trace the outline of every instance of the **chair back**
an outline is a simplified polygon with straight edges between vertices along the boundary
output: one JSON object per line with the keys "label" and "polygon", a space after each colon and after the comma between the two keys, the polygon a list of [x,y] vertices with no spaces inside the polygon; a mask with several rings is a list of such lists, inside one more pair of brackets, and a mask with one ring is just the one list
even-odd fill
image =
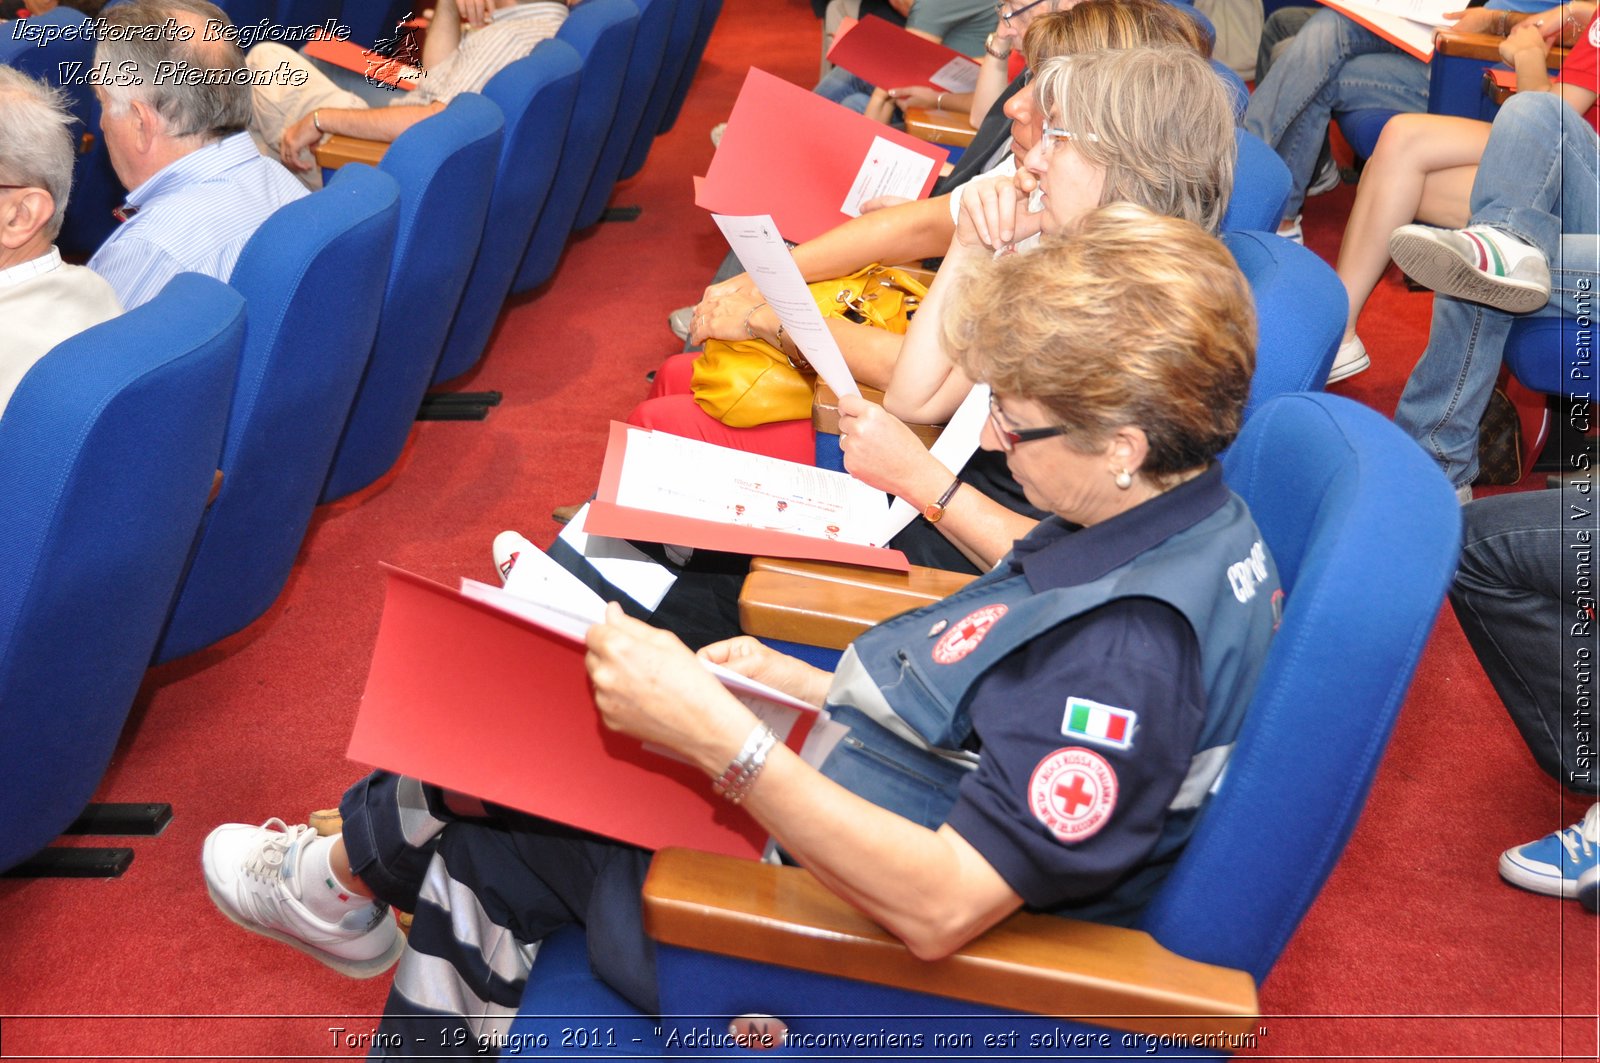
{"label": "chair back", "polygon": [[723,0],[700,0],[697,22],[676,86],[671,88],[671,94],[657,133],[664,133],[673,127],[676,121],[689,88],[701,62],[711,34],[723,6]]}
{"label": "chair back", "polygon": [[220,281],[182,273],[146,304],[60,343],[26,373],[0,419],[0,872],[46,846],[83,810],[103,776],[173,600],[217,467],[244,328],[244,301]]}
{"label": "chair back", "polygon": [[1439,468],[1387,418],[1340,396],[1304,394],[1275,397],[1258,408],[1224,461],[1230,486],[1247,501],[1276,562],[1285,593],[1281,622],[1223,782],[1170,876],[1139,924],[1165,946],[1189,958],[1245,970],[1262,981],[1331,872],[1358,817],[1457,562],[1460,540],[1460,508]]}
{"label": "chair back", "polygon": [[511,289],[519,294],[539,286],[552,275],[597,168],[600,153],[617,112],[639,12],[631,0],[588,0],[574,8],[556,36],[574,48],[582,64],[579,88],[561,151],[561,164]]}
{"label": "chair back", "polygon": [[678,0],[632,0],[639,12],[638,23],[614,118],[597,161],[594,175],[576,213],[574,229],[584,229],[599,222],[624,164],[641,129],[644,112],[652,97],[659,92],[658,82],[663,64],[665,47]]}
{"label": "chair back", "polygon": [[485,86],[484,95],[500,107],[506,123],[482,240],[432,378],[435,385],[460,375],[473,367],[484,352],[554,180],[581,73],[581,64],[576,52],[562,40],[546,40],[537,45],[530,55],[505,67]]}
{"label": "chair back", "polygon": [[229,283],[246,299],[248,321],[238,381],[233,394],[221,466],[225,481],[207,513],[179,597],[156,654],[160,662],[197,650],[245,627],[267,610],[285,584],[308,525],[371,347],[395,239],[399,192],[393,177],[354,163],[343,168],[327,188],[279,208],[264,222],[242,251]]}
{"label": "chair back", "polygon": [[1300,245],[1269,232],[1228,232],[1221,237],[1251,285],[1257,316],[1257,360],[1245,416],[1269,398],[1291,392],[1323,390],[1346,323],[1349,297],[1337,274],[1321,258]]}
{"label": "chair back", "polygon": [[1580,327],[1580,318],[1542,314],[1537,316],[1520,314],[1512,323],[1503,351],[1505,363],[1524,386],[1539,392],[1576,396],[1593,394],[1593,332],[1586,322]]}
{"label": "chair back", "polygon": [[1281,221],[1291,185],[1290,173],[1282,159],[1260,139],[1237,127],[1235,133],[1238,150],[1233,189],[1221,226],[1223,232],[1243,230],[1251,231],[1276,232]]}
{"label": "chair back", "polygon": [[328,502],[365,487],[385,474],[399,458],[435,370],[483,235],[501,147],[503,119],[498,105],[478,93],[456,95],[445,110],[412,126],[391,144],[378,167],[395,179],[400,189],[399,227],[375,339],[320,499]]}
{"label": "chair back", "polygon": [[654,139],[662,131],[667,109],[672,103],[676,87],[689,63],[704,0],[675,0],[666,38],[662,61],[655,85],[648,98],[633,141],[621,169],[618,180],[626,180],[636,175],[642,168]]}

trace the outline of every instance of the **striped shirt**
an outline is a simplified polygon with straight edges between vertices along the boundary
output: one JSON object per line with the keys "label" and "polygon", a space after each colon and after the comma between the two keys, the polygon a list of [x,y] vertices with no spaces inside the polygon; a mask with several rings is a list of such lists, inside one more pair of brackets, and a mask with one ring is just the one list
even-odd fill
{"label": "striped shirt", "polygon": [[415,90],[392,102],[396,105],[425,105],[437,102],[447,102],[459,93],[480,91],[496,73],[512,62],[529,54],[538,43],[555,36],[567,17],[567,5],[557,0],[531,0],[494,11],[490,23],[480,29],[467,29],[454,53],[422,74]]}
{"label": "striped shirt", "polygon": [[243,247],[266,218],[280,206],[308,194],[306,188],[278,162],[262,157],[248,133],[238,133],[200,148],[168,165],[128,194],[126,205],[137,210],[130,219],[114,230],[87,265],[110,283],[127,310],[152,299],[176,273],[199,272],[227,283]]}

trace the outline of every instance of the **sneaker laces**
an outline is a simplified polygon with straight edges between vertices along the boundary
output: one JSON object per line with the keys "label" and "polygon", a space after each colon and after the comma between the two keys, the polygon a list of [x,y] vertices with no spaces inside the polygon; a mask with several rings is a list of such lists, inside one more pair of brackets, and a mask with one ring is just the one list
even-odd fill
{"label": "sneaker laces", "polygon": [[1574,863],[1580,862],[1583,858],[1593,856],[1595,844],[1600,844],[1600,803],[1595,803],[1589,810],[1581,822],[1557,832],[1557,837]]}
{"label": "sneaker laces", "polygon": [[271,818],[261,825],[265,833],[256,848],[246,854],[242,869],[247,876],[269,887],[266,891],[250,890],[247,899],[258,918],[279,915],[278,890],[280,886],[298,900],[299,893],[294,875],[285,875],[285,866],[290,852],[312,828],[303,824],[291,827],[279,818]]}

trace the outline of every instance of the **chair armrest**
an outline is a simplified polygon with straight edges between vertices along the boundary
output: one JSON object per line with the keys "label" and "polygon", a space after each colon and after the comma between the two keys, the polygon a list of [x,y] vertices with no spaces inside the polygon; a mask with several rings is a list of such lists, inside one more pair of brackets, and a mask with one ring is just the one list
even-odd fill
{"label": "chair armrest", "polygon": [[933,143],[962,147],[969,146],[976,132],[967,115],[935,109],[908,108],[904,114],[906,131],[912,136]]}
{"label": "chair armrest", "polygon": [[940,601],[970,582],[973,576],[914,565],[906,574],[832,563],[756,557],[738,599],[741,628],[749,634],[840,650],[866,629],[893,616]]}
{"label": "chair armrest", "polygon": [[[812,415],[813,427],[816,432],[832,435],[838,435],[838,397],[819,376],[815,383]],[[931,447],[943,430],[943,425],[907,424],[925,447]],[[885,392],[865,385],[858,384],[862,396],[869,401],[882,406]]]}
{"label": "chair armrest", "polygon": [[[1435,36],[1435,54],[1498,63],[1502,60],[1498,49],[1504,38],[1488,34],[1459,32],[1449,29],[1442,29]],[[1564,60],[1567,49],[1557,46],[1548,54],[1547,63],[1553,69],[1558,68]],[[1513,24],[1521,20],[1513,13],[1511,20]]]}
{"label": "chair armrest", "polygon": [[214,502],[220,492],[224,479],[224,473],[218,468],[214,473],[212,484],[207,498],[206,505],[208,507]]}
{"label": "chair armrest", "polygon": [[1193,961],[1167,951],[1145,932],[1019,911],[948,958],[931,962],[916,959],[902,943],[829,891],[807,871],[681,849],[664,849],[655,856],[643,890],[646,930],[660,943],[1035,1014],[1050,1015],[1147,1033],[1246,1034],[1258,1028],[1256,987],[1248,973]]}
{"label": "chair armrest", "polygon": [[313,154],[318,165],[324,169],[336,169],[354,161],[375,166],[383,157],[391,142],[364,139],[334,134],[329,136],[321,143],[313,148]]}

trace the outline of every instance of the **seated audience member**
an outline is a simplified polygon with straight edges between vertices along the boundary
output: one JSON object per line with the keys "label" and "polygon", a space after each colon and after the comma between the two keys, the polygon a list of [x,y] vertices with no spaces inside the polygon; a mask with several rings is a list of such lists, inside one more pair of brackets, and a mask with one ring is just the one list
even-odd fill
{"label": "seated audience member", "polygon": [[[1127,925],[1138,919],[1192,833],[1241,723],[1273,631],[1274,568],[1248,603],[1210,575],[1264,548],[1246,506],[1224,486],[1216,456],[1237,434],[1252,374],[1254,322],[1250,291],[1223,244],[1196,225],[1120,203],[1087,212],[1069,235],[1031,253],[983,263],[949,306],[944,326],[965,374],[994,388],[982,445],[1003,456],[1033,499],[1052,513],[989,574],[946,600],[879,625],[856,640],[833,676],[743,637],[706,648],[701,655],[826,709],[857,741],[838,744],[818,770],[797,757],[713,679],[675,637],[612,611],[588,632],[588,668],[605,725],[672,750],[704,770],[728,799],[742,802],[789,856],[928,960],[948,955],[1019,908]],[[203,861],[208,891],[227,917],[345,971],[380,972],[400,945],[382,901],[416,912],[380,1029],[406,1044],[455,1045],[470,1055],[514,1018],[538,941],[565,923],[586,925],[594,971],[639,1009],[659,1012],[653,944],[642,932],[639,893],[650,853],[523,814],[461,802],[417,781],[376,773],[346,792],[343,836],[318,840],[308,827],[221,825],[206,840]],[[1131,725],[1131,746],[1062,718],[1063,698],[1095,702]],[[1077,803],[1044,796],[1040,779],[1103,779],[1094,797]],[[1012,313],[1017,291],[1032,292],[1025,315]],[[963,618],[1001,613],[975,633]],[[894,682],[909,667],[924,683]]]}
{"label": "seated audience member", "polygon": [[[975,57],[982,53],[986,36],[992,26],[996,6],[992,0],[892,0],[893,5],[906,15],[906,30],[946,46],[964,55]],[[843,68],[835,67],[821,78],[814,90],[818,94],[858,112],[865,112],[875,87]],[[999,6],[1003,12],[1021,8],[1027,0],[1012,0]]]}
{"label": "seated audience member", "polygon": [[[130,75],[124,82],[94,87],[102,106],[102,132],[113,168],[129,194],[117,217],[122,221],[91,258],[88,266],[107,279],[129,310],[149,300],[177,273],[192,270],[227,282],[242,249],[263,221],[278,207],[307,193],[282,166],[260,157],[245,130],[250,118],[250,86],[234,81],[206,83],[203,71],[242,72],[243,55],[232,41],[204,39],[207,22],[229,23],[221,9],[205,0],[132,0],[106,9],[104,17],[110,27],[154,27],[146,37],[125,32],[97,44],[95,62]],[[195,79],[157,76],[158,69],[201,72]],[[164,29],[171,24],[194,31],[187,41]]]}
{"label": "seated audience member", "polygon": [[[1343,341],[1328,379],[1331,384],[1365,370],[1371,362],[1355,330],[1359,314],[1389,264],[1388,241],[1395,229],[1414,220],[1454,229],[1469,224],[1471,187],[1490,131],[1490,123],[1452,116],[1425,114],[1397,115],[1387,123],[1371,158],[1365,167],[1338,256],[1338,272],[1349,294],[1349,314]],[[1565,34],[1570,45],[1580,37],[1581,23],[1574,27],[1568,21],[1541,26],[1538,19],[1526,19],[1517,24],[1499,46],[1502,57],[1518,71],[1518,92],[1554,91],[1545,67],[1551,46]],[[1588,18],[1593,13],[1593,5],[1572,3],[1568,11],[1579,10]]]}
{"label": "seated audience member", "polygon": [[[1307,20],[1258,84],[1244,115],[1243,127],[1275,149],[1291,171],[1291,191],[1284,209],[1284,234],[1298,240],[1301,205],[1313,180],[1332,114],[1367,109],[1413,112],[1427,109],[1428,66],[1333,9],[1321,9]],[[1476,9],[1462,13],[1454,28],[1466,32],[1505,31],[1505,11]],[[1531,0],[1490,0],[1489,7],[1532,10]],[[1332,188],[1337,182],[1336,170],[1331,181],[1319,182],[1319,187]],[[1560,7],[1550,17],[1561,19]]]}
{"label": "seated audience member", "polygon": [[[1592,798],[1600,793],[1595,757],[1593,655],[1596,639],[1592,625],[1580,618],[1593,613],[1582,575],[1598,540],[1591,491],[1580,496],[1587,519],[1574,520],[1571,495],[1563,489],[1514,493],[1475,501],[1463,508],[1464,531],[1462,560],[1449,596],[1452,607],[1477,657],[1540,768],[1568,790]],[[1500,875],[1511,884],[1539,893],[1568,898],[1580,896],[1591,911],[1600,895],[1596,869],[1600,859],[1600,804],[1594,804],[1580,822],[1504,852],[1499,861]]]}
{"label": "seated audience member", "polygon": [[1504,344],[1516,314],[1573,315],[1582,307],[1589,312],[1600,275],[1600,210],[1600,140],[1593,122],[1600,117],[1600,19],[1594,18],[1569,56],[1554,91],[1519,93],[1509,99],[1495,118],[1472,186],[1470,225],[1458,231],[1408,225],[1396,230],[1389,245],[1396,263],[1417,281],[1435,290],[1428,346],[1406,382],[1394,419],[1438,461],[1464,500],[1478,471],[1477,428],[1498,376]]}
{"label": "seated audience member", "polygon": [[313,187],[320,187],[321,175],[310,150],[326,135],[336,134],[389,143],[416,123],[444,108],[458,93],[479,91],[506,65],[529,54],[539,42],[554,37],[567,17],[569,0],[439,0],[426,37],[422,57],[422,76],[412,91],[393,90],[387,106],[376,106],[367,98],[339,85],[312,61],[280,44],[266,41],[252,48],[246,60],[252,70],[271,71],[290,69],[304,75],[302,84],[287,84],[280,79],[254,87],[254,114],[250,130],[263,154],[276,157]]}
{"label": "seated audience member", "polygon": [[62,222],[72,182],[74,155],[73,121],[60,92],[11,68],[0,65],[0,320],[6,337],[0,344],[0,414],[29,368],[63,339],[118,315],[122,309],[110,284],[89,269],[64,264],[53,240]]}
{"label": "seated audience member", "polygon": [[[808,281],[844,276],[874,262],[904,262],[939,254],[949,248],[961,202],[957,191],[947,195],[872,212],[794,248],[795,261]],[[1035,66],[1054,56],[1161,43],[1199,48],[1204,42],[1194,22],[1172,5],[1159,0],[1089,0],[1069,10],[1037,19],[1028,29],[1026,49]],[[630,415],[630,423],[798,461],[811,461],[813,442],[809,419],[781,422],[752,429],[730,428],[700,410],[689,393],[694,354],[672,357],[658,372],[647,400]],[[800,354],[792,340],[778,335],[779,319],[746,274],[710,288],[691,319],[690,340],[762,338],[794,357]],[[879,389],[888,385],[907,337],[835,317],[828,324],[856,379]],[[1041,114],[1030,92],[1013,95],[1004,108],[1013,118],[1010,156],[991,170],[1009,181],[1036,140]],[[1031,191],[1033,175],[1023,166],[1021,178]]]}

